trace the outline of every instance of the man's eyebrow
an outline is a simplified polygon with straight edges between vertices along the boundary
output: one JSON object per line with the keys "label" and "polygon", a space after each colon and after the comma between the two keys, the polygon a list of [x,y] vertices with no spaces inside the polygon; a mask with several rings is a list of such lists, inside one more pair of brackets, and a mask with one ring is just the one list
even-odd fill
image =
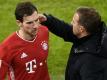
{"label": "man's eyebrow", "polygon": [[38,17],[37,19],[30,21],[25,21],[28,22],[38,21]]}

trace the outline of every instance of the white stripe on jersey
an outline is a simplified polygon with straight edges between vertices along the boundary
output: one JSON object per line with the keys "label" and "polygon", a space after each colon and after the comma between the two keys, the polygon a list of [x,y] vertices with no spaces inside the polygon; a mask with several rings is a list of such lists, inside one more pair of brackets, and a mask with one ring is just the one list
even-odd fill
{"label": "white stripe on jersey", "polygon": [[0,60],[0,69],[2,65],[2,60]]}
{"label": "white stripe on jersey", "polygon": [[14,71],[12,67],[9,67],[10,72],[10,76],[11,80],[15,80],[15,78]]}

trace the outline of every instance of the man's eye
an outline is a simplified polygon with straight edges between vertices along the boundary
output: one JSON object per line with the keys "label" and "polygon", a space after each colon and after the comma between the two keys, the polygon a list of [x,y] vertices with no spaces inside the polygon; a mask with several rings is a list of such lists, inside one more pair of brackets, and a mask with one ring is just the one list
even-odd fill
{"label": "man's eye", "polygon": [[38,19],[36,20],[35,21],[35,22],[39,22],[39,19]]}
{"label": "man's eye", "polygon": [[27,24],[32,24],[34,22],[27,22]]}

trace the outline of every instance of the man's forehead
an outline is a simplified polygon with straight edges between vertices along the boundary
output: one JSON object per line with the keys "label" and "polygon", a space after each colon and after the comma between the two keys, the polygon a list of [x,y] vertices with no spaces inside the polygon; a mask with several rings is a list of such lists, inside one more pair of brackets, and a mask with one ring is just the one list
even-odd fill
{"label": "man's forehead", "polygon": [[33,21],[38,19],[39,17],[38,13],[35,11],[32,15],[28,16],[24,16],[23,19],[23,21]]}
{"label": "man's forehead", "polygon": [[39,16],[27,16],[29,17],[24,17],[23,20],[24,21],[28,22],[38,20]]}

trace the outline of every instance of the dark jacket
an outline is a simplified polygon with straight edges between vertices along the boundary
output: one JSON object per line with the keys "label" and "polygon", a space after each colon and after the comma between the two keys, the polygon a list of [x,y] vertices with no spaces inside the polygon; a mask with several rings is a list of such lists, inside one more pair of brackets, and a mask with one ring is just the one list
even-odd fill
{"label": "dark jacket", "polygon": [[50,31],[58,36],[63,38],[65,41],[72,42],[73,44],[72,48],[71,49],[67,65],[65,73],[65,80],[107,80],[107,44],[106,46],[107,42],[106,43],[107,39],[107,33],[106,29],[107,30],[103,22],[101,25],[100,25],[102,28],[102,30],[97,33],[78,39],[74,34],[73,36],[72,25],[70,25],[50,15],[46,15],[47,19],[48,20],[42,23],[42,24],[46,26],[47,26]]}

